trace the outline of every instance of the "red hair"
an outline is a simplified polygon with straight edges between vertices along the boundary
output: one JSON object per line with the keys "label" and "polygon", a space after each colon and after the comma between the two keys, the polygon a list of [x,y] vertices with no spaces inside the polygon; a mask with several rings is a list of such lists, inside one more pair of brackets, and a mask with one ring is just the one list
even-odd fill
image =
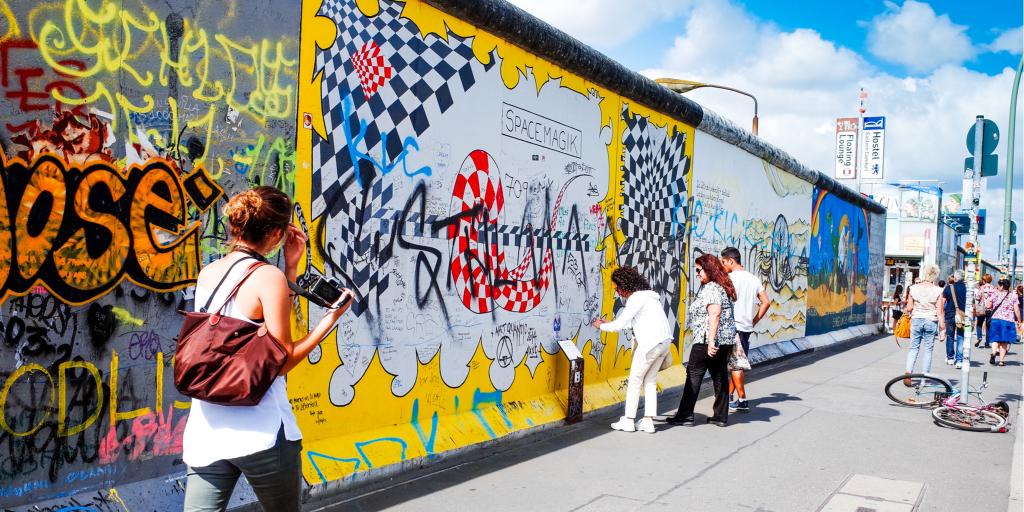
{"label": "red hair", "polygon": [[718,258],[712,254],[706,253],[696,259],[695,264],[702,267],[709,280],[722,286],[730,300],[735,301],[737,298],[736,292],[730,277]]}

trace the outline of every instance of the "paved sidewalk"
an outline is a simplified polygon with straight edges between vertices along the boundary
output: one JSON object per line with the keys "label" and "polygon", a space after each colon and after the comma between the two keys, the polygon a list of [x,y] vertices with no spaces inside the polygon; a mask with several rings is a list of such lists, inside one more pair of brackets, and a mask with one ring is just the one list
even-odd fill
{"label": "paved sidewalk", "polygon": [[[1008,511],[1014,442],[1022,433],[1012,424],[1010,434],[972,433],[942,428],[932,423],[929,411],[897,407],[883,395],[883,384],[903,371],[905,352],[888,337],[838,346],[756,368],[749,380],[752,412],[732,415],[727,429],[698,423],[695,427],[660,426],[657,434],[613,432],[607,426],[621,413],[617,410],[592,417],[582,423],[479,454],[476,460],[421,471],[380,487],[337,499],[333,506],[313,510],[516,511],[830,511]],[[1005,400],[1011,403],[1011,420],[1017,419],[1022,385],[1021,346],[1013,344],[1006,368],[989,367],[986,355],[974,349],[975,369],[971,382],[980,383],[981,371],[990,372],[986,401]],[[936,346],[933,372],[957,380],[960,373],[944,363],[944,348]],[[680,396],[677,392],[663,397],[661,411],[672,412]],[[697,404],[698,422],[711,410],[711,399],[706,397]]]}

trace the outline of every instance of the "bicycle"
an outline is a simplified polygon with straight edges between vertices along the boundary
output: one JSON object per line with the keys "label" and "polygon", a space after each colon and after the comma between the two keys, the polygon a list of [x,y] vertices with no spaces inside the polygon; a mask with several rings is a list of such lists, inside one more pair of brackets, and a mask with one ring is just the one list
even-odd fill
{"label": "bicycle", "polygon": [[[890,380],[884,388],[887,397],[898,404],[909,407],[922,408],[932,408],[941,405],[941,401],[954,392],[954,388],[950,381],[938,376],[925,373],[914,373],[901,375]],[[978,395],[980,400],[980,392],[971,392]]]}
{"label": "bicycle", "polygon": [[[1003,401],[976,407],[960,402],[961,391],[949,381],[936,375],[919,373],[901,375],[890,380],[885,387],[886,396],[900,405],[918,408],[932,408],[933,419],[940,425],[963,430],[989,432],[1006,432],[1009,405]],[[981,390],[988,387],[987,379],[988,373],[984,372],[981,388],[968,389],[968,397],[973,396],[983,403]]]}

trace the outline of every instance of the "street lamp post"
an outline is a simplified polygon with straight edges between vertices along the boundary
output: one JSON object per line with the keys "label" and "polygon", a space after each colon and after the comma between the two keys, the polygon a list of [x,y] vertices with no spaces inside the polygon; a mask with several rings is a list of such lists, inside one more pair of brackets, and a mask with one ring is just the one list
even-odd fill
{"label": "street lamp post", "polygon": [[722,89],[734,92],[750,97],[754,103],[754,114],[752,122],[752,132],[756,137],[758,134],[758,102],[755,96],[745,91],[731,87],[688,80],[668,78],[660,78],[655,81],[664,86],[677,93],[682,94],[700,88],[713,88]]}
{"label": "street lamp post", "polygon": [[[1016,111],[1019,87],[1024,66],[1024,57],[1022,57],[1017,67],[1011,95],[1010,116],[1008,126],[1009,139],[1007,153],[1006,183],[1004,195],[1004,216],[1003,239],[1006,245],[1002,248],[1004,252],[1000,256],[1009,271],[1010,264],[1011,243],[1012,200],[1015,151],[1015,137]],[[1010,280],[1014,282],[1015,277],[1011,271]]]}

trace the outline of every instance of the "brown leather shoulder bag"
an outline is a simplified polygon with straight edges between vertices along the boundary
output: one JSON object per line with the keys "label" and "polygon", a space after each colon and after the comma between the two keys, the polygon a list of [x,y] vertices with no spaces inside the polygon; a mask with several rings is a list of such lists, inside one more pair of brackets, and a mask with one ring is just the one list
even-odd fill
{"label": "brown leather shoulder bag", "polygon": [[253,324],[244,320],[223,316],[223,308],[237,293],[242,284],[264,263],[259,261],[252,264],[215,312],[206,311],[220,287],[236,265],[249,258],[242,258],[231,267],[211,294],[205,306],[197,312],[181,312],[185,317],[179,334],[174,363],[174,380],[177,390],[183,395],[219,405],[236,406],[257,405],[287,363],[288,355],[282,344],[269,333],[264,325]]}

